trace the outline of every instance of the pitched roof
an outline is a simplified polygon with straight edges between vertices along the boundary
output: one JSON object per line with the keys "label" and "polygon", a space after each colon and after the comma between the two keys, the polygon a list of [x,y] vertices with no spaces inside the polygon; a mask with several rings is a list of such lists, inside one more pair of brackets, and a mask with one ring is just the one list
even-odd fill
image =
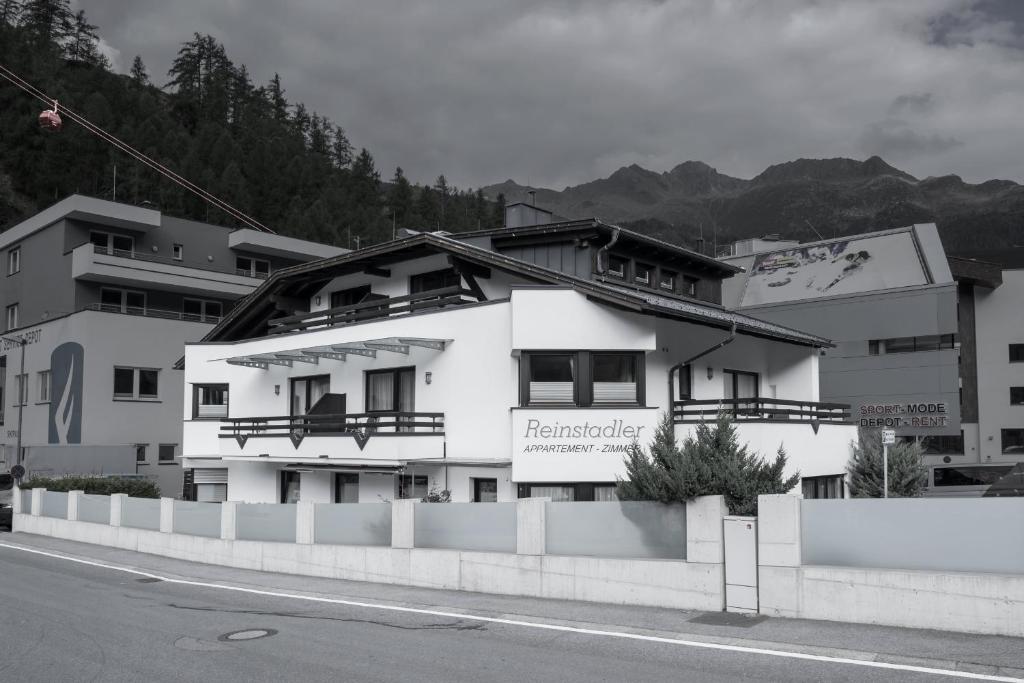
{"label": "pitched roof", "polygon": [[[409,237],[314,262],[293,266],[276,272],[223,318],[219,324],[204,337],[204,342],[229,341],[240,338],[241,327],[248,321],[250,330],[254,326],[265,329],[266,321],[273,312],[273,297],[295,295],[287,290],[290,285],[312,279],[317,290],[325,282],[341,274],[361,272],[370,267],[397,262],[429,253],[446,253],[469,262],[522,276],[542,284],[569,286],[595,301],[647,314],[676,319],[729,330],[735,325],[737,333],[785,342],[818,347],[832,345],[827,339],[729,311],[720,306],[685,298],[675,298],[576,277],[465,243],[451,237],[432,234],[418,234]],[[297,294],[310,296],[314,290],[308,289]]]}

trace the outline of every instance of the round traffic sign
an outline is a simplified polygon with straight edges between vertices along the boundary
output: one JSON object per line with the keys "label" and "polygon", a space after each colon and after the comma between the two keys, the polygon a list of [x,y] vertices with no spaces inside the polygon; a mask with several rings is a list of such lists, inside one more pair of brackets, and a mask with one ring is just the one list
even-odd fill
{"label": "round traffic sign", "polygon": [[10,473],[15,479],[20,479],[24,476],[26,471],[23,465],[17,464],[11,468]]}

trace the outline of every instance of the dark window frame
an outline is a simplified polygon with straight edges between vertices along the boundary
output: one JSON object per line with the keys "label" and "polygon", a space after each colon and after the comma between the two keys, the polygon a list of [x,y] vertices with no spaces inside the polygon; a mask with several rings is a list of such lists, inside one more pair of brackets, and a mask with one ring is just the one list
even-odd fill
{"label": "dark window frame", "polygon": [[172,246],[172,259],[176,261],[183,261],[183,244],[175,243]]}
{"label": "dark window frame", "polygon": [[1024,362],[1024,343],[1012,343],[1008,345],[1009,357],[1009,362],[1012,363]]}
{"label": "dark window frame", "polygon": [[[335,504],[339,504],[344,502],[340,500],[340,494],[342,490],[341,483],[353,483],[353,478],[357,489],[357,498],[356,503],[358,503],[358,490],[360,485],[359,474],[355,472],[335,472],[332,478],[332,499]],[[346,479],[350,481],[345,482],[341,481]]]}
{"label": "dark window frame", "polygon": [[8,271],[7,276],[9,277],[21,272],[21,246],[19,245],[9,249],[7,253],[8,255]]}
{"label": "dark window frame", "polygon": [[[113,368],[113,374],[114,384],[112,394],[113,401],[127,401],[156,402],[160,400],[160,376],[161,370],[158,368],[131,366],[115,365]],[[132,372],[132,393],[129,395],[123,392],[118,393],[116,390],[116,375],[118,370]],[[152,394],[141,394],[142,372],[152,372],[156,373],[155,384],[156,382],[156,393]]]}
{"label": "dark window frame", "polygon": [[[410,295],[444,289],[451,287],[461,287],[462,283],[461,276],[454,268],[443,268],[436,270],[413,274],[409,276],[408,291]],[[432,278],[441,280],[437,286],[427,286]]]}
{"label": "dark window frame", "polygon": [[[548,349],[524,351],[520,353],[519,363],[520,371],[520,407],[545,408],[590,408],[595,407],[593,400],[593,355],[631,355],[635,358],[637,398],[635,402],[613,402],[596,404],[599,408],[610,407],[646,407],[646,355],[644,351],[628,350],[580,350]],[[531,358],[539,355],[566,355],[575,357],[576,375],[574,379],[573,403],[534,403],[530,402]]]}
{"label": "dark window frame", "polygon": [[677,395],[675,400],[684,401],[693,399],[693,367],[690,363],[676,369],[677,374],[676,385]]}
{"label": "dark window frame", "polygon": [[[809,497],[804,494],[804,499],[842,499],[846,498],[846,488],[844,475],[840,474],[833,475],[822,475],[810,477],[802,477],[800,483],[802,495],[805,489],[805,484],[811,484],[815,490],[815,495]],[[828,484],[838,481],[838,496],[828,496]],[[817,495],[823,490],[826,495]]]}
{"label": "dark window frame", "polygon": [[[230,385],[227,383],[197,383],[192,385],[192,420],[207,421],[219,421],[227,418],[230,414]],[[225,412],[224,416],[202,416],[198,415],[200,403],[199,398],[203,389],[221,390],[225,392],[225,400],[224,404]],[[219,405],[217,404],[203,404],[206,405]]]}
{"label": "dark window frame", "polygon": [[595,489],[601,487],[613,487],[617,486],[615,482],[596,482],[592,481],[590,482],[524,482],[516,484],[516,492],[517,498],[527,498],[531,497],[532,487],[561,487],[573,489],[573,500],[570,502],[593,502],[596,500],[595,495]]}
{"label": "dark window frame", "polygon": [[293,400],[294,394],[294,383],[298,381],[306,381],[305,396],[306,411],[303,415],[307,414],[314,407],[310,403],[311,380],[318,380],[326,378],[328,383],[328,390],[325,395],[330,393],[330,383],[331,375],[328,373],[320,373],[312,375],[306,375],[289,377],[288,390],[288,414],[292,417],[302,417],[294,413],[294,404]]}
{"label": "dark window frame", "polygon": [[[632,282],[636,285],[646,288],[652,289],[657,288],[657,266],[639,261],[634,262]],[[640,272],[646,272],[646,280],[640,280]]]}
{"label": "dark window frame", "polygon": [[732,375],[731,379],[732,383],[732,398],[737,399],[739,376],[752,376],[755,380],[755,392],[753,397],[742,397],[745,398],[759,399],[761,396],[760,392],[761,386],[761,377],[760,373],[746,370],[728,369],[723,369],[723,374],[728,375]]}
{"label": "dark window frame", "polygon": [[[1001,440],[1001,453],[1015,455],[1024,455],[1024,427],[1016,427],[1012,428],[1004,428],[1000,430]],[[1012,442],[1008,444],[1008,437],[1013,437],[1009,439]],[[1007,450],[1009,448],[1014,450]]]}
{"label": "dark window frame", "polygon": [[[383,413],[392,412],[400,412],[401,384],[399,375],[403,372],[409,372],[413,375],[411,403],[414,409],[410,412],[415,412],[416,380],[416,369],[414,365],[389,368],[364,370],[364,412],[369,413],[379,412]],[[370,375],[393,374],[392,401],[393,408],[389,410],[370,410]]]}
{"label": "dark window frame", "polygon": [[279,481],[279,504],[287,504],[287,499],[288,483],[293,479],[298,482],[299,496],[299,500],[301,500],[301,491],[302,485],[301,476],[301,472],[293,470],[280,470]]}
{"label": "dark window frame", "polygon": [[1024,386],[1010,386],[1010,405],[1024,405]]}
{"label": "dark window frame", "polygon": [[[171,444],[165,443],[160,443],[158,446],[158,458],[157,460],[158,464],[172,464],[176,462],[175,458],[177,450],[179,444],[175,443]],[[169,447],[170,449],[170,457],[165,457],[165,449]]]}
{"label": "dark window frame", "polygon": [[[414,499],[421,499],[429,494],[429,479],[428,475],[411,474],[398,474],[396,481],[396,498],[401,500]],[[416,487],[421,484],[420,480],[422,480],[423,492],[422,496],[416,495]],[[411,486],[411,496],[409,488]],[[408,479],[408,484],[405,483]]]}

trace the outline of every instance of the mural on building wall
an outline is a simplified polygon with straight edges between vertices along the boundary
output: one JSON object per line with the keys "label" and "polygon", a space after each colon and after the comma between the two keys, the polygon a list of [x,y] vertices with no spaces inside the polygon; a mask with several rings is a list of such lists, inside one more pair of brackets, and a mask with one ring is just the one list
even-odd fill
{"label": "mural on building wall", "polygon": [[51,354],[51,387],[48,428],[48,444],[81,444],[84,356],[84,349],[79,343],[67,342],[56,347]]}
{"label": "mural on building wall", "polygon": [[793,301],[917,285],[928,284],[912,235],[908,232],[885,235],[838,240],[813,246],[800,247],[763,254],[756,257],[746,284],[741,305],[746,306]]}

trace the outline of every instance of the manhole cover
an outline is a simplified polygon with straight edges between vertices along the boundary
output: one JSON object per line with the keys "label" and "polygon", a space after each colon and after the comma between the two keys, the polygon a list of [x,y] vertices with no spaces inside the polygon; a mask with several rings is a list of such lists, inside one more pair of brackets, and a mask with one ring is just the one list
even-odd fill
{"label": "manhole cover", "polygon": [[137,582],[142,583],[151,583],[160,582],[163,580],[158,578],[147,577],[143,578],[136,579]]}
{"label": "manhole cover", "polygon": [[687,620],[692,623],[721,626],[745,627],[751,627],[769,618],[763,615],[749,615],[737,613],[723,612],[710,612]]}
{"label": "manhole cover", "polygon": [[278,631],[271,629],[246,629],[223,634],[217,638],[221,641],[241,641],[252,640],[276,635]]}

